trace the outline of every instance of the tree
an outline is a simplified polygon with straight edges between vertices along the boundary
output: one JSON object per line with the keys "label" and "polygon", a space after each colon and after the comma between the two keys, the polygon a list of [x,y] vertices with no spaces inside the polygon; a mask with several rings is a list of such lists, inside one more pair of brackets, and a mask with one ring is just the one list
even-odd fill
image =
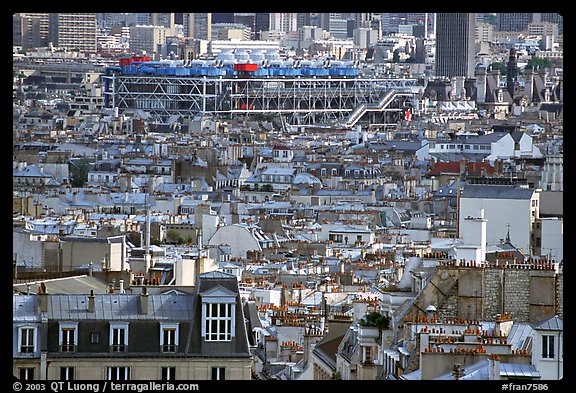
{"label": "tree", "polygon": [[178,239],[178,235],[179,236],[177,231],[173,229],[169,229],[166,234],[166,239],[171,243],[176,243]]}
{"label": "tree", "polygon": [[550,59],[546,58],[531,58],[527,63],[527,64],[524,69],[541,69],[550,68],[551,64]]}
{"label": "tree", "polygon": [[381,330],[387,330],[389,327],[390,319],[387,315],[383,315],[376,311],[374,311],[369,313],[365,316],[359,321],[360,326],[371,327],[375,327]]}
{"label": "tree", "polygon": [[87,158],[82,158],[71,163],[70,171],[71,183],[72,187],[81,187],[85,184],[88,179],[88,173],[91,166]]}
{"label": "tree", "polygon": [[489,65],[489,69],[494,70],[499,70],[501,75],[506,75],[507,73],[507,65],[502,62],[494,62]]}

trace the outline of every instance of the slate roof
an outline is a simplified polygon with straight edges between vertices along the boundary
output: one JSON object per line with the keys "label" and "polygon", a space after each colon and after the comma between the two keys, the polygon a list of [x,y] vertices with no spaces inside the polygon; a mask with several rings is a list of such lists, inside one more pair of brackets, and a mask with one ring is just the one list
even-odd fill
{"label": "slate roof", "polygon": [[563,329],[563,319],[559,318],[556,314],[555,316],[549,318],[543,321],[533,324],[532,323],[532,327],[536,330],[558,331],[562,331]]}
{"label": "slate roof", "polygon": [[461,197],[466,198],[498,199],[523,199],[521,200],[531,199],[535,189],[521,188],[516,188],[515,186],[499,185],[483,185],[467,184],[464,188]]}
{"label": "slate roof", "polygon": [[[107,293],[108,285],[99,279],[91,276],[83,275],[80,276],[70,277],[41,281],[44,283],[49,294],[85,294],[92,290],[96,293]],[[40,281],[36,282],[14,284],[13,287],[14,291],[21,293],[28,293],[28,285],[30,285],[30,294],[36,294],[40,285]]]}
{"label": "slate roof", "polygon": [[164,294],[148,294],[148,314],[140,314],[140,294],[117,294],[112,296],[108,294],[94,294],[94,312],[87,312],[88,294],[53,294],[49,295],[47,318],[55,320],[96,320],[119,321],[147,320],[170,321],[184,321],[192,319],[192,315],[194,295],[172,293]]}

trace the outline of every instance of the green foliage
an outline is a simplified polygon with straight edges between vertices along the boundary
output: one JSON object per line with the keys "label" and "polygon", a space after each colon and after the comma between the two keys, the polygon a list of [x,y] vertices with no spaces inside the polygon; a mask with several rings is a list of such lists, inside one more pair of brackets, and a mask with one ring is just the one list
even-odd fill
{"label": "green foliage", "polygon": [[542,70],[546,68],[550,68],[551,67],[551,63],[549,59],[547,58],[531,58],[527,63],[527,64],[524,69],[538,69]]}
{"label": "green foliage", "polygon": [[171,243],[176,243],[178,239],[178,232],[173,229],[169,229],[166,234],[166,239]]}
{"label": "green foliage", "polygon": [[70,169],[70,173],[71,183],[72,187],[81,187],[85,184],[88,179],[88,173],[90,169],[91,165],[88,159],[82,158],[71,164]]}
{"label": "green foliage", "polygon": [[359,322],[360,326],[369,327],[375,327],[381,330],[386,330],[389,328],[390,318],[387,316],[383,315],[376,311],[373,311],[364,316]]}
{"label": "green foliage", "polygon": [[489,65],[489,69],[494,70],[499,70],[501,75],[506,75],[507,73],[507,67],[505,63],[501,62],[494,62]]}

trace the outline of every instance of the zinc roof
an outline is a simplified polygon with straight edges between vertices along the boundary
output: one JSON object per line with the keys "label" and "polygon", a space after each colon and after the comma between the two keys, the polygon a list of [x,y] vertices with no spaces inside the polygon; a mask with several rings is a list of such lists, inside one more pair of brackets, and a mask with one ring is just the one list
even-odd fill
{"label": "zinc roof", "polygon": [[94,312],[87,312],[88,294],[53,294],[49,296],[47,319],[64,320],[120,320],[124,321],[137,320],[146,320],[150,319],[171,321],[180,320],[190,320],[192,316],[193,295],[173,293],[148,295],[148,314],[140,314],[140,294],[95,294],[94,299]]}

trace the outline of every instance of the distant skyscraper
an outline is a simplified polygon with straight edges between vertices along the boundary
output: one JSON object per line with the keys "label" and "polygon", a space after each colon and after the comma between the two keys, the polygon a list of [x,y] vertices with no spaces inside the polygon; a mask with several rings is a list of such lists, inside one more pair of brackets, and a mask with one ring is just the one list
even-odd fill
{"label": "distant skyscraper", "polygon": [[49,13],[21,13],[13,15],[14,23],[13,39],[14,45],[22,45],[23,49],[26,50],[32,48],[43,47],[47,46],[50,39],[50,34]]}
{"label": "distant skyscraper", "polygon": [[256,39],[260,39],[260,33],[264,31],[268,31],[269,30],[270,20],[270,13],[255,13],[254,30]]}
{"label": "distant skyscraper", "polygon": [[183,21],[184,35],[187,37],[192,37],[197,39],[208,40],[212,39],[212,13],[183,13]]}
{"label": "distant skyscraper", "polygon": [[234,13],[213,13],[212,16],[212,22],[215,23],[234,23]]}
{"label": "distant skyscraper", "polygon": [[475,13],[438,13],[436,21],[436,70],[435,74],[438,76],[452,77],[457,76],[463,76],[469,78],[474,77],[475,57],[476,53],[475,38]]}
{"label": "distant skyscraper", "polygon": [[54,46],[63,47],[69,49],[97,52],[97,47],[96,37],[97,33],[97,22],[95,13],[49,13],[50,37]]}
{"label": "distant skyscraper", "polygon": [[497,13],[497,26],[499,31],[527,31],[529,22],[532,22],[534,14],[532,13]]}
{"label": "distant skyscraper", "polygon": [[297,31],[298,13],[270,13],[270,23],[269,30],[273,30],[286,32]]}
{"label": "distant skyscraper", "polygon": [[158,53],[160,46],[166,43],[166,36],[168,35],[169,29],[163,26],[153,25],[139,25],[130,27],[130,37],[129,41],[130,51],[135,54],[145,53],[151,55]]}
{"label": "distant skyscraper", "polygon": [[160,26],[167,27],[169,35],[174,35],[175,15],[174,13],[150,13],[150,25]]}

